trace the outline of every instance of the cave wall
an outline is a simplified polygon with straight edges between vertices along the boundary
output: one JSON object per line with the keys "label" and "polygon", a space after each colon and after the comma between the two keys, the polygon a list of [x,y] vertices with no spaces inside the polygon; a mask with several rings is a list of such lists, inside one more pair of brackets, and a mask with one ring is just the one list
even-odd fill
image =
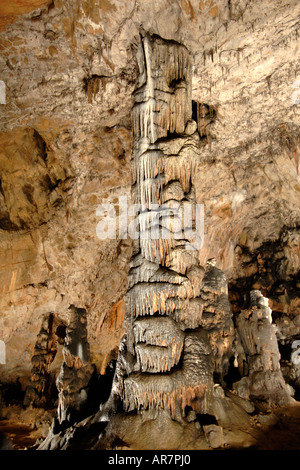
{"label": "cave wall", "polygon": [[[251,289],[260,289],[270,300],[282,345],[290,348],[299,335],[299,217],[299,104],[295,98],[299,76],[298,53],[299,15],[300,7],[297,1],[266,1],[197,1],[193,0],[128,2],[110,1],[14,1],[0,10],[1,79],[5,84],[5,104],[0,104],[0,260],[1,298],[0,335],[6,346],[6,364],[0,365],[0,380],[4,382],[20,379],[24,390],[29,383],[41,331],[51,313],[57,325],[67,325],[70,304],[86,310],[87,336],[90,348],[90,360],[102,374],[108,363],[115,358],[124,327],[126,281],[133,248],[131,239],[99,240],[96,233],[98,204],[105,202],[117,205],[119,196],[131,196],[132,180],[130,166],[133,142],[132,108],[134,104],[134,92],[140,73],[136,58],[140,37],[145,31],[188,48],[192,57],[191,84],[192,115],[197,117],[202,152],[194,175],[195,197],[205,208],[204,244],[199,253],[199,262],[203,267],[211,257],[227,277],[233,310],[236,316],[244,309]],[[63,355],[61,344],[47,371],[55,379],[60,371]]]}

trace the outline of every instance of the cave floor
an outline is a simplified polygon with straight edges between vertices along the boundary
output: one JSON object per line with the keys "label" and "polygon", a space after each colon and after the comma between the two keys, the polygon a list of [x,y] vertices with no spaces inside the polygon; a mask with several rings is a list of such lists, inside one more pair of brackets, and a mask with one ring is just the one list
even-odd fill
{"label": "cave floor", "polygon": [[36,430],[34,430],[28,425],[17,423],[11,420],[4,419],[0,421],[0,433],[6,437],[10,441],[12,450],[22,450],[29,449],[35,445],[36,439],[40,437],[40,433]]}
{"label": "cave floor", "polygon": [[261,428],[263,432],[261,433],[259,441],[252,449],[265,450],[300,450],[300,402],[296,402],[293,406],[277,409],[273,415],[273,424],[271,425],[258,424]]}
{"label": "cave floor", "polygon": [[[291,406],[270,411],[270,410],[256,414],[251,417],[253,427],[257,432],[258,439],[255,444],[247,447],[250,450],[300,450],[300,402],[296,402]],[[44,414],[39,410],[26,410],[22,418],[22,411],[15,409],[10,413],[9,418],[0,419],[0,446],[1,450],[29,450],[35,448],[37,441],[41,442],[47,434],[47,430],[49,423],[49,417],[53,416],[53,411]],[[226,446],[225,449],[240,449],[243,447],[237,446]],[[3,440],[4,436],[7,439],[6,446]],[[231,433],[234,434],[235,430],[231,428]],[[37,416],[40,424],[40,428],[37,422]],[[30,423],[30,416],[32,419]]]}
{"label": "cave floor", "polygon": [[[2,418],[0,420],[0,450],[6,449],[9,450],[25,450],[33,448],[38,440],[45,438],[52,421],[56,414],[56,408],[47,410],[30,407],[26,409],[18,405],[6,406],[1,410],[2,414]],[[8,441],[3,441],[5,437]]]}

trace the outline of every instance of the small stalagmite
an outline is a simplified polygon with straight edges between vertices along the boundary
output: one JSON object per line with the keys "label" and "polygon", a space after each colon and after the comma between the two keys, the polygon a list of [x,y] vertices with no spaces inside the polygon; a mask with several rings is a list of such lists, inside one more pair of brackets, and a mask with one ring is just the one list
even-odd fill
{"label": "small stalagmite", "polygon": [[[280,366],[280,355],[276,335],[276,328],[272,321],[272,311],[268,304],[268,299],[262,295],[259,290],[254,290],[250,292],[250,304],[249,309],[242,310],[237,319],[237,328],[241,349],[237,359],[239,368],[243,368],[243,385],[247,384],[248,391],[248,395],[252,398],[263,400],[272,404],[288,405],[292,401],[290,390],[284,380]],[[239,383],[236,383],[236,389],[239,390]]]}
{"label": "small stalagmite", "polygon": [[59,394],[58,399],[58,419],[60,423],[68,422],[71,423],[80,417],[82,409],[87,401],[88,395],[88,385],[94,371],[94,368],[90,361],[90,357],[89,344],[87,340],[87,321],[85,309],[76,307],[72,304],[68,310],[68,322],[63,350],[63,355],[64,359],[56,383]]}

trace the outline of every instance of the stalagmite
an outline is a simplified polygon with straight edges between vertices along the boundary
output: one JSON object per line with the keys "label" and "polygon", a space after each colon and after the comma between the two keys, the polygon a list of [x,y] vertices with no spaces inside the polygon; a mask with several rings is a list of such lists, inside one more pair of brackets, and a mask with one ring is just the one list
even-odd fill
{"label": "stalagmite", "polygon": [[[291,395],[288,387],[284,380],[280,366],[280,355],[276,335],[276,328],[272,321],[272,312],[268,305],[268,299],[263,296],[260,291],[255,290],[250,292],[250,308],[247,310],[242,310],[237,319],[237,329],[242,348],[237,359],[239,368],[243,368],[243,385],[247,384],[248,394],[251,398],[255,398],[269,402],[270,405],[277,404],[284,406],[291,403]],[[236,383],[236,389],[239,390],[239,383]]]}
{"label": "stalagmite", "polygon": [[233,353],[232,346],[234,339],[234,327],[232,319],[232,314],[230,304],[228,298],[228,289],[225,275],[221,270],[217,268],[215,259],[208,260],[202,283],[200,294],[203,304],[203,310],[201,320],[201,325],[208,331],[213,357],[215,374],[218,378],[219,382],[224,386],[224,376],[228,373],[229,361]]}
{"label": "stalagmite", "polygon": [[57,378],[57,388],[59,393],[58,402],[58,419],[60,423],[71,422],[79,418],[82,408],[87,400],[89,382],[94,371],[94,367],[90,362],[90,358],[89,345],[87,339],[87,322],[85,309],[75,307],[71,305],[68,310],[69,323],[68,323],[63,351],[64,361],[62,364],[60,372]]}
{"label": "stalagmite", "polygon": [[[192,115],[190,56],[186,48],[178,43],[165,41],[157,37],[145,36],[138,50],[138,62],[141,75],[138,82],[132,116],[134,140],[132,163],[134,203],[142,205],[138,218],[139,226],[139,237],[130,266],[126,299],[126,351],[131,355],[133,363],[125,375],[116,373],[115,382],[121,382],[117,388],[125,410],[145,410],[153,408],[165,408],[172,418],[181,420],[187,406],[201,413],[210,413],[213,387],[213,367],[211,346],[208,333],[201,327],[203,310],[207,300],[201,298],[201,282],[204,270],[199,267],[197,246],[194,240],[197,215],[193,176],[199,158],[198,151],[199,136],[194,125],[194,134],[184,134]],[[120,349],[118,363],[122,364],[123,353]]]}
{"label": "stalagmite", "polygon": [[44,318],[36,343],[32,360],[33,368],[32,366],[30,385],[27,387],[24,400],[24,405],[40,405],[44,403],[46,404],[49,399],[49,390],[51,386],[50,376],[49,372],[50,366],[57,352],[57,339],[55,336],[55,315],[51,313]]}

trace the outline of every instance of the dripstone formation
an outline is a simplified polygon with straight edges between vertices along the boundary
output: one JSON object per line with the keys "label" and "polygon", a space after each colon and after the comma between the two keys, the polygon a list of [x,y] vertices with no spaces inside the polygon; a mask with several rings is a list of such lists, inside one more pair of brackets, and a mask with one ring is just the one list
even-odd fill
{"label": "dripstone formation", "polygon": [[[215,265],[215,260],[208,261],[205,269],[199,264],[198,255],[201,244],[201,214],[196,200],[193,182],[193,172],[200,157],[200,136],[197,124],[192,118],[191,81],[191,56],[183,45],[147,35],[142,39],[137,52],[139,71],[139,78],[134,95],[135,103],[132,111],[134,140],[132,163],[133,200],[139,208],[139,235],[135,241],[128,279],[126,326],[126,334],[120,350],[113,391],[114,398],[120,397],[125,411],[143,411],[157,408],[167,410],[171,417],[180,421],[190,409],[202,414],[212,413],[214,374],[222,381],[227,371],[229,358],[232,354],[234,332],[225,276]],[[108,410],[107,404],[101,409]]]}
{"label": "dripstone formation", "polygon": [[288,387],[284,380],[280,366],[280,355],[276,335],[276,328],[272,321],[272,312],[268,305],[268,300],[258,291],[251,291],[250,296],[250,309],[242,311],[237,319],[237,329],[240,347],[240,354],[238,354],[238,365],[241,370],[242,379],[234,385],[241,395],[266,401],[267,402],[286,405],[290,398],[290,392]]}
{"label": "dripstone formation", "polygon": [[55,334],[55,318],[53,314],[50,314],[43,320],[41,329],[38,336],[33,355],[31,360],[33,365],[31,373],[30,382],[26,390],[24,401],[25,406],[31,405],[40,406],[48,405],[48,403],[51,398],[51,383],[49,370],[52,363],[57,352],[57,338]]}
{"label": "dripstone formation", "polygon": [[[199,330],[203,305],[197,293],[197,283],[203,274],[197,262],[197,239],[189,241],[186,234],[178,231],[193,231],[193,219],[190,226],[182,227],[180,216],[186,204],[194,208],[196,203],[192,179],[193,167],[197,162],[197,152],[198,136],[184,134],[191,115],[191,64],[188,51],[181,45],[146,36],[142,41],[138,53],[140,76],[138,87],[134,94],[135,104],[133,111],[134,148],[132,165],[133,171],[133,193],[136,204],[141,204],[141,212],[139,216],[139,237],[136,244],[129,274],[129,289],[127,295],[127,348],[133,357],[133,370],[124,378],[123,403],[127,411],[160,407],[168,410],[173,418],[179,413],[184,413],[185,407],[194,404],[198,411],[207,412],[213,385],[208,335]],[[172,213],[170,227],[165,226],[169,208]],[[157,236],[154,240],[151,230],[156,223]],[[199,271],[197,280],[194,270]]]}
{"label": "dripstone formation", "polygon": [[53,390],[53,378],[50,372],[50,367],[56,357],[60,344],[62,348],[63,361],[61,365],[59,374],[56,378],[55,388],[58,393],[58,422],[65,425],[72,423],[80,418],[82,410],[86,405],[90,382],[93,376],[94,368],[90,361],[90,352],[87,337],[87,321],[85,309],[71,305],[67,311],[67,325],[52,313],[44,318],[40,332],[37,339],[32,360],[33,365],[29,384],[26,391],[23,405],[50,408],[54,405]]}
{"label": "dripstone formation", "polygon": [[94,367],[90,362],[90,356],[89,345],[87,339],[87,326],[86,311],[81,308],[76,308],[73,304],[68,308],[69,322],[66,331],[66,336],[63,351],[63,362],[56,383],[59,394],[58,397],[58,419],[61,424],[66,421],[71,423],[80,418],[80,412],[85,405],[88,397],[89,383],[92,377],[94,371]]}

